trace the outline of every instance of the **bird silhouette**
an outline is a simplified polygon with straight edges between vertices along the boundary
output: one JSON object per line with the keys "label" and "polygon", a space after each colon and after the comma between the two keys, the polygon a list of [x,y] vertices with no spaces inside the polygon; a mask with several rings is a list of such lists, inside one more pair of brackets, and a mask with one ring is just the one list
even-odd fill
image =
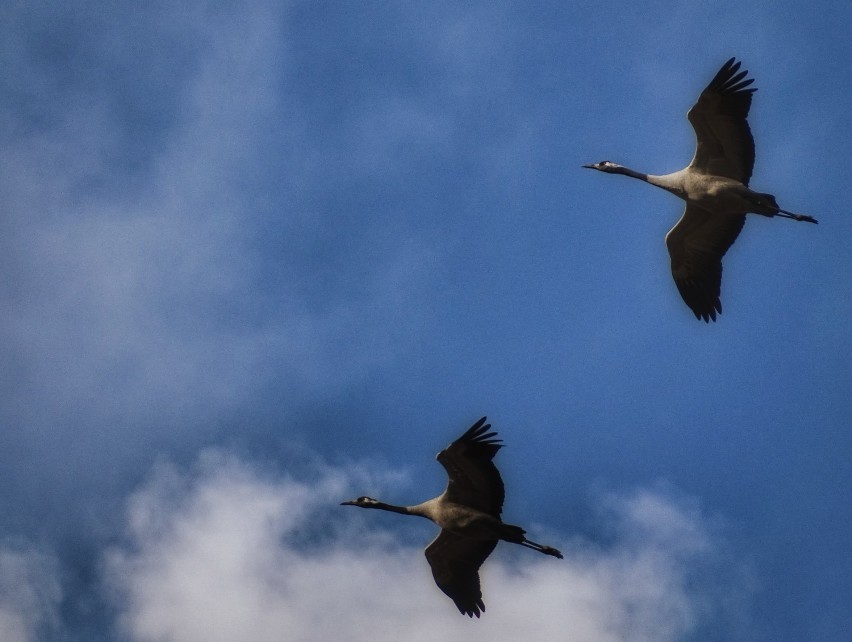
{"label": "bird silhouette", "polygon": [[478,570],[500,540],[518,544],[561,559],[562,555],[557,549],[528,540],[522,527],[502,522],[501,515],[504,498],[504,487],[500,474],[492,460],[502,446],[502,440],[496,438],[496,432],[489,432],[491,427],[484,416],[460,437],[437,455],[437,459],[446,470],[449,478],[446,490],[439,496],[414,506],[396,506],[365,496],[340,504],[383,510],[402,514],[426,517],[442,528],[441,532],[424,551],[437,585],[455,604],[462,614],[479,617],[484,610]]}
{"label": "bird silhouette", "polygon": [[742,230],[747,213],[818,223],[815,218],[780,209],[773,195],[753,191],[748,187],[755,159],[754,142],[747,120],[754,88],[746,70],[739,71],[741,63],[732,58],[724,64],[687,114],[696,136],[696,151],[689,166],[674,173],[663,175],[644,174],[609,161],[582,166],[612,174],[620,174],[641,180],[671,192],[686,202],[684,214],[666,236],[666,244],[671,260],[673,278],[681,296],[697,318],[709,322],[722,312],[720,296],[723,257]]}

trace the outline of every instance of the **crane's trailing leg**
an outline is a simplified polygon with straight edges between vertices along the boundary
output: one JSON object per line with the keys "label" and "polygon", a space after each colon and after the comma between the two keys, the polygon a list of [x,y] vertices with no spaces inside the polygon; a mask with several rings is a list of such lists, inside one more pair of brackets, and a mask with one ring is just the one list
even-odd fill
{"label": "crane's trailing leg", "polygon": [[779,208],[779,209],[776,215],[795,220],[808,222],[818,224],[818,220],[808,215],[803,215],[797,214],[783,210]]}
{"label": "crane's trailing leg", "polygon": [[812,216],[797,214],[781,209],[778,205],[774,196],[770,194],[760,193],[752,193],[750,198],[746,198],[754,204],[754,210],[748,210],[769,217],[778,216],[795,220],[809,222],[816,224],[819,222]]}
{"label": "crane's trailing leg", "polygon": [[548,555],[563,559],[561,552],[554,548],[546,545],[539,544],[530,540],[525,537],[526,531],[522,528],[515,525],[503,523],[499,523],[497,536],[505,541],[516,543]]}
{"label": "crane's trailing leg", "polygon": [[562,553],[558,550],[552,547],[545,545],[541,545],[525,538],[522,542],[519,542],[521,545],[551,556],[555,557],[559,559],[563,559]]}

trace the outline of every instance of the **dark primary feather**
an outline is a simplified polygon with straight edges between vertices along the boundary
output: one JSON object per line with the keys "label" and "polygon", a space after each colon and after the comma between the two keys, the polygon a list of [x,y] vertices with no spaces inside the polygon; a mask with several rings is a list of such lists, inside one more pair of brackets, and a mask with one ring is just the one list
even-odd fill
{"label": "dark primary feather", "polygon": [[687,114],[696,134],[696,152],[690,166],[709,174],[728,177],[748,185],[752,173],[755,156],[754,142],[747,120],[753,93],[757,89],[750,86],[754,80],[745,78],[748,72],[744,70],[738,73],[741,63],[731,58],[721,68],[714,78],[702,92],[697,101]]}
{"label": "dark primary feather", "polygon": [[491,427],[484,416],[461,436],[436,456],[447,472],[449,480],[445,494],[448,500],[471,507],[499,518],[501,514],[505,495],[502,479],[492,460],[502,446],[502,440],[495,438],[497,432],[488,432]]}
{"label": "dark primary feather", "polygon": [[721,216],[712,214],[692,205],[687,205],[684,215],[666,236],[666,243],[671,259],[671,270],[679,292],[696,317],[705,321],[716,320],[716,314],[722,311],[720,296],[722,269],[722,258],[739,234],[745,222],[745,215]]}
{"label": "dark primary feather", "polygon": [[435,540],[426,548],[425,555],[432,570],[433,577],[436,584],[447,596],[451,598],[461,613],[478,618],[485,608],[481,592],[478,570],[497,545],[497,540],[478,540],[461,537],[443,529]]}

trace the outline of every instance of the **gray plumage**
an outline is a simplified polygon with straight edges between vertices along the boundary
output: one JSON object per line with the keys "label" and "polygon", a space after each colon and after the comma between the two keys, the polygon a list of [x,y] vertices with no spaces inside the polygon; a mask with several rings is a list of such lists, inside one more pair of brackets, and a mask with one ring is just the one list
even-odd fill
{"label": "gray plumage", "polygon": [[748,186],[752,173],[755,155],[753,138],[747,120],[754,88],[746,70],[739,71],[741,64],[731,57],[723,66],[701,94],[687,116],[696,134],[696,152],[689,166],[677,172],[665,175],[647,175],[607,161],[582,167],[639,179],[667,190],[686,201],[685,213],[666,236],[666,245],[670,255],[673,278],[680,294],[697,318],[709,323],[722,311],[720,295],[723,256],[736,239],[745,223],[745,214],[752,213],[817,223],[813,217],[793,213],[779,208],[774,195],[752,191]]}
{"label": "gray plumage", "polygon": [[461,436],[438,454],[437,459],[446,470],[449,478],[447,487],[442,495],[414,506],[398,506],[387,504],[365,496],[340,504],[426,517],[443,529],[424,551],[437,585],[455,604],[462,614],[479,617],[484,610],[478,570],[500,540],[515,543],[561,559],[563,555],[554,548],[529,541],[521,527],[501,522],[501,515],[504,498],[504,487],[500,474],[492,460],[502,446],[484,416]]}

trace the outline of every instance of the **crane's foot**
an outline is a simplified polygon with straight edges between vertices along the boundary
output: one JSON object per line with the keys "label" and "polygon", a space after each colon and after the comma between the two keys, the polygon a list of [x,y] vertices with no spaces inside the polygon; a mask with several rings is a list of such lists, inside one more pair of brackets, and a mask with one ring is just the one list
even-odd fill
{"label": "crane's foot", "polygon": [[542,553],[553,556],[560,559],[564,559],[562,553],[558,550],[552,547],[543,545],[540,549]]}

